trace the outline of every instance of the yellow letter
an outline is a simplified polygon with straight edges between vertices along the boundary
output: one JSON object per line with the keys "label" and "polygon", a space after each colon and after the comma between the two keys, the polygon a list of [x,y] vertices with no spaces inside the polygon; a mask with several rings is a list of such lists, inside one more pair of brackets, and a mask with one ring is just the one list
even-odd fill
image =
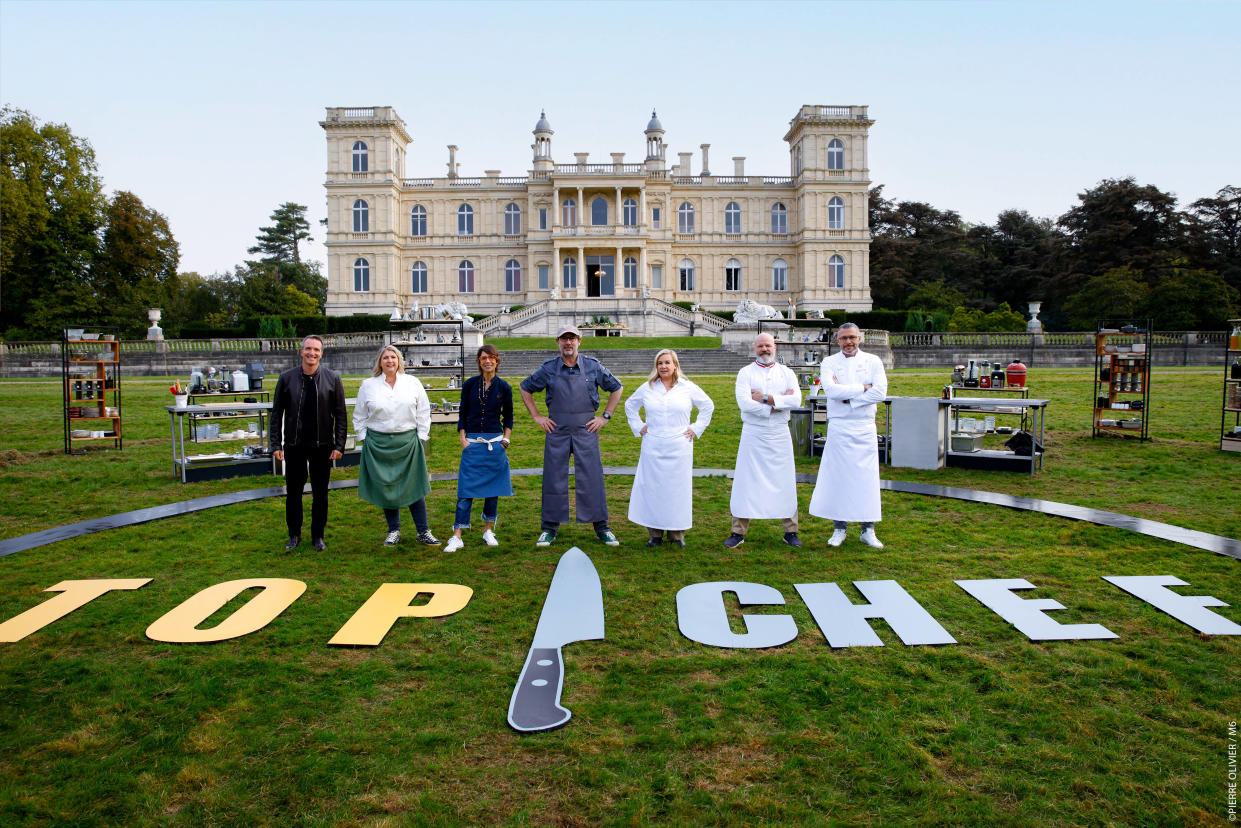
{"label": "yellow letter", "polygon": [[107,579],[62,581],[44,591],[62,593],[0,625],[0,642],[16,642],[48,625],[106,593],[113,590],[135,590],[150,582],[150,578],[134,579]]}
{"label": "yellow letter", "polygon": [[[398,618],[405,617],[439,617],[453,614],[464,608],[472,596],[472,588],[454,584],[396,584],[388,583],[380,586],[328,643],[332,645],[359,646],[378,646]],[[408,606],[420,593],[428,593],[432,596],[425,605],[417,607]]]}
{"label": "yellow letter", "polygon": [[[237,580],[220,583],[204,589],[167,613],[148,627],[145,635],[154,640],[175,643],[201,643],[221,641],[246,635],[259,630],[273,620],[305,591],[306,584],[296,580],[279,578]],[[244,605],[214,627],[204,630],[196,629],[200,624],[243,591],[252,587],[262,590]]]}

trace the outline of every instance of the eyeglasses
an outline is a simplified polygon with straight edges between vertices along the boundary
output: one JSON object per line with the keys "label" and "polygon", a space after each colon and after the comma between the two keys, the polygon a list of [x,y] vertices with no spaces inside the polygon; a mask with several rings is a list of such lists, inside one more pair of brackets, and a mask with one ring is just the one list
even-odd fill
{"label": "eyeglasses", "polygon": [[860,336],[838,336],[837,339],[843,341],[860,340]]}

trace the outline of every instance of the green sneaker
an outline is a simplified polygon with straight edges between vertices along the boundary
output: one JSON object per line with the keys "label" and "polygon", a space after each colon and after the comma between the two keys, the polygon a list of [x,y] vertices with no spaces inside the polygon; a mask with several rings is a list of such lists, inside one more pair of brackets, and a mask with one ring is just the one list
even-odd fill
{"label": "green sneaker", "polygon": [[544,530],[538,537],[535,545],[538,547],[546,547],[551,545],[555,540],[557,536],[557,533],[553,531],[548,531]]}
{"label": "green sneaker", "polygon": [[620,542],[612,531],[609,529],[597,533],[597,536],[603,544],[612,547],[616,547],[620,545]]}

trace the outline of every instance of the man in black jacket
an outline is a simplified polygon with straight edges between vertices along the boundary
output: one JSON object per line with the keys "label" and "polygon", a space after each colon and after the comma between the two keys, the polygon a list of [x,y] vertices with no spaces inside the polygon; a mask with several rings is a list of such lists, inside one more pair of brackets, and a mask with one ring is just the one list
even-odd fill
{"label": "man in black jacket", "polygon": [[282,373],[276,383],[270,427],[270,444],[274,458],[286,464],[286,520],[289,536],[285,549],[292,550],[299,546],[303,517],[303,490],[309,473],[312,490],[311,536],[314,550],[326,550],[324,535],[327,521],[329,480],[332,462],[343,456],[347,429],[345,394],[340,377],[336,372],[321,366],[323,339],[311,334],[303,340],[301,347],[301,364]]}

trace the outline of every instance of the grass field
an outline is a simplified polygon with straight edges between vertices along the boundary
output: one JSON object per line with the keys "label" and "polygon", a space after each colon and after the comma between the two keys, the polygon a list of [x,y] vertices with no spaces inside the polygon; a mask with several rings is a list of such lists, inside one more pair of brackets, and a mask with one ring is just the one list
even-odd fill
{"label": "grass field", "polygon": [[[350,490],[332,494],[327,553],[284,552],[283,505],[277,498],[90,536],[0,558],[0,621],[47,600],[46,587],[68,579],[152,577],[137,591],[111,593],[21,641],[0,646],[0,825],[287,824],[311,825],[901,823],[996,825],[1225,824],[1229,725],[1241,712],[1241,638],[1204,636],[1102,580],[1103,575],[1175,575],[1192,584],[1182,594],[1210,594],[1231,605],[1219,613],[1241,622],[1241,565],[1236,560],[1114,529],[973,504],[885,492],[882,552],[850,541],[831,551],[823,522],[806,515],[810,487],[800,487],[805,550],[780,545],[778,522],[756,522],[744,547],[727,551],[729,481],[695,481],[695,523],[685,550],[646,549],[643,531],[624,520],[630,479],[609,478],[609,503],[623,547],[606,550],[586,527],[565,527],[557,546],[536,550],[539,478],[516,478],[516,498],[501,502],[500,548],[483,547],[475,530],[454,556],[410,544],[384,549],[382,516]],[[1041,474],[884,469],[884,477],[1004,492],[1103,508],[1241,538],[1240,457],[1218,451],[1219,371],[1157,369],[1152,384],[1152,441],[1089,438],[1089,372],[1034,371],[1034,396],[1050,397],[1048,454]],[[181,486],[172,477],[164,379],[126,382],[126,449],[74,458],[62,454],[59,382],[1,381],[0,538],[151,505],[280,483],[267,476]],[[575,543],[590,554],[602,578],[608,637],[567,647],[565,703],[575,718],[558,732],[519,736],[505,725],[505,714],[557,557]],[[907,648],[881,620],[872,623],[886,647],[831,649],[792,584],[831,581],[862,604],[852,581],[895,579],[957,638],[959,645]],[[681,586],[715,580],[754,581],[780,589],[788,605],[744,611],[792,614],[801,633],[793,643],[773,650],[713,650],[679,635],[674,598]],[[307,592],[261,632],[213,645],[165,645],[143,635],[149,624],[199,590],[223,580],[288,577],[306,582]],[[464,583],[475,590],[470,605],[452,617],[398,621],[379,648],[329,648],[327,641],[382,582]],[[1027,578],[1039,588],[1021,597],[1057,599],[1060,623],[1100,623],[1119,635],[1116,640],[1033,643],[952,583],[974,578]],[[731,467],[740,431],[728,377],[700,379],[717,403],[716,420],[696,449],[696,466]],[[634,465],[638,448],[621,415],[602,434],[605,464]],[[541,442],[520,406],[511,459],[515,468],[540,466]],[[945,378],[938,373],[896,371],[892,394],[934,395]],[[429,505],[433,529],[444,539],[451,525],[454,486],[436,483]],[[429,452],[433,472],[455,469],[452,431],[435,427]],[[243,603],[239,597],[203,625],[213,625]],[[744,630],[734,601],[729,623]]]}

